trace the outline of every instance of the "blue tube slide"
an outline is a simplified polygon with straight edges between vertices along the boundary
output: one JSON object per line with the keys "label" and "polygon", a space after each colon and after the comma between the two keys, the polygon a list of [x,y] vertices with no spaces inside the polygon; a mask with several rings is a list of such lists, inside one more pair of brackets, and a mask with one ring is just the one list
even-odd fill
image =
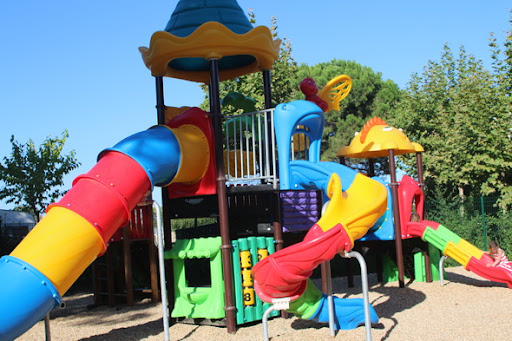
{"label": "blue tube slide", "polygon": [[[333,297],[334,302],[335,328],[337,330],[351,330],[356,328],[360,325],[365,325],[364,306],[364,301],[362,298],[344,299],[334,296]],[[328,323],[329,321],[328,296],[323,293],[320,304],[317,310],[310,320],[314,320],[319,322]],[[377,323],[379,319],[377,314],[373,307],[370,304],[370,319],[371,323]]]}
{"label": "blue tube slide", "polygon": [[124,154],[135,160],[146,172],[151,182],[152,186],[165,186],[169,184],[176,174],[180,166],[181,154],[178,141],[171,129],[166,126],[155,126],[147,130],[132,135],[124,139],[112,147],[104,150],[99,154],[98,159],[101,159],[102,155],[109,151],[116,151]]}
{"label": "blue tube slide", "polygon": [[0,283],[0,293],[3,297],[0,298],[0,340],[13,340],[39,321],[53,308],[60,305],[62,300],[61,296],[50,280],[39,271],[29,264],[19,259],[9,256],[5,256],[0,259],[0,272],[2,275],[2,279]]}

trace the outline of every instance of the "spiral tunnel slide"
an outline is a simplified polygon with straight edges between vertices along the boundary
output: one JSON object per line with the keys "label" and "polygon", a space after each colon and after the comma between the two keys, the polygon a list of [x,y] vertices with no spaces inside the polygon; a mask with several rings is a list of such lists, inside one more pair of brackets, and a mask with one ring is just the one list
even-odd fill
{"label": "spiral tunnel slide", "polygon": [[[77,177],[68,193],[58,202],[50,205],[45,216],[10,255],[0,258],[0,340],[12,340],[21,335],[39,321],[53,308],[60,305],[64,294],[90,264],[107,249],[107,242],[118,228],[126,225],[135,206],[150,193],[154,185],[165,186],[171,183],[194,183],[201,180],[209,166],[209,140],[205,128],[185,123],[179,127],[156,126],[126,138],[113,147],[100,153],[98,163],[87,173]],[[195,115],[206,116],[199,109],[193,108],[186,116]],[[186,154],[192,147],[196,152]]]}
{"label": "spiral tunnel slide", "polygon": [[[270,302],[275,298],[291,297],[290,311],[300,318],[328,322],[328,311],[327,298],[308,280],[313,271],[320,263],[330,260],[338,253],[352,250],[355,240],[361,238],[386,210],[387,198],[387,190],[382,184],[339,164],[323,162],[291,161],[290,165],[291,183],[294,188],[322,189],[330,199],[327,207],[321,218],[308,232],[303,241],[283,249],[265,258],[254,266],[253,273],[256,293],[263,301]],[[336,329],[353,329],[364,322],[364,307],[362,299],[341,299],[335,296]],[[379,319],[371,306],[371,320],[374,324]]]}
{"label": "spiral tunnel slide", "polygon": [[510,288],[512,288],[512,273],[500,267],[493,267],[487,266],[494,262],[493,258],[457,235],[439,223],[424,220],[420,222],[410,222],[407,224],[408,232],[411,236],[417,236],[437,247],[446,256],[450,257],[465,267],[465,269],[471,271],[484,278],[497,282],[505,283]]}

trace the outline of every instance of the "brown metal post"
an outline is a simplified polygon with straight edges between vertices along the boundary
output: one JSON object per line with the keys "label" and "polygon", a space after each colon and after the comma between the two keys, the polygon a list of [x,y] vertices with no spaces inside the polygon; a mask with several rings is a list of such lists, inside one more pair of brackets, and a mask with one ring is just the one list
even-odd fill
{"label": "brown metal post", "polygon": [[368,177],[372,177],[375,176],[375,163],[374,159],[370,159],[372,158],[368,159],[368,163],[369,167],[368,172]]}
{"label": "brown metal post", "polygon": [[[171,219],[169,207],[169,202],[168,187],[161,187],[163,219],[165,245],[172,245],[171,234]],[[165,125],[165,115],[166,107],[164,103],[163,76],[155,76],[156,90],[156,98],[157,120],[157,125]],[[169,292],[173,295],[173,289]],[[172,264],[171,261],[167,263]]]}
{"label": "brown metal post", "polygon": [[378,252],[376,255],[376,259],[377,277],[377,281],[379,282],[383,282],[383,262],[382,258]]}
{"label": "brown metal post", "polygon": [[[321,275],[322,290],[325,294],[330,295],[332,294],[332,280],[331,271],[330,260],[320,263]],[[318,199],[317,202],[318,203],[317,210],[318,214],[317,217],[318,221],[321,217],[322,213],[323,202],[322,197],[322,192],[318,190],[316,193]]]}
{"label": "brown metal post", "polygon": [[[281,217],[281,207],[280,192],[277,190],[273,196],[274,204],[273,203],[274,211],[273,218],[274,238],[276,245],[276,251],[281,250],[284,244]],[[271,70],[262,70],[262,76],[264,88],[264,92],[265,108],[269,109],[273,107],[271,95]],[[272,133],[270,122],[267,122],[267,132],[270,137]],[[274,160],[274,150],[270,150],[270,160]]]}
{"label": "brown metal post", "polygon": [[268,109],[274,107],[272,106],[271,91],[271,71],[269,70],[263,70],[262,73],[263,78],[264,92],[265,108]]}
{"label": "brown metal post", "polygon": [[273,201],[274,199],[273,208],[274,206],[273,213],[273,222],[272,222],[274,230],[274,238],[276,245],[275,247],[277,252],[283,248],[284,241],[283,238],[283,234],[281,218],[281,207],[280,192],[276,191],[273,195]]}
{"label": "brown metal post", "polygon": [[[168,247],[172,245],[172,233],[169,197],[167,187],[162,187],[161,190],[164,237],[164,242]],[[163,76],[155,76],[156,94],[157,123],[160,125],[165,125],[165,113],[166,107],[164,101]],[[165,262],[166,282],[166,287],[169,299],[168,306],[169,312],[174,309],[174,298],[175,296],[173,278],[173,263],[170,261]],[[174,323],[175,319],[173,318],[169,318],[170,323]]]}
{"label": "brown metal post", "polygon": [[399,287],[401,288],[405,287],[404,280],[405,276],[403,258],[403,256],[401,226],[399,205],[398,192],[398,185],[396,177],[396,173],[395,158],[394,150],[389,150],[389,165],[390,181],[390,185],[392,196],[394,221],[395,241],[397,264],[399,275],[398,273]]}
{"label": "brown metal post", "polygon": [[[273,221],[272,223],[274,232],[275,250],[278,251],[284,248],[284,244],[282,224],[281,213],[281,209],[280,191],[275,191],[272,195],[273,205],[272,203],[273,209]],[[288,314],[285,310],[281,310],[281,318],[288,318]]]}
{"label": "brown metal post", "polygon": [[226,320],[228,333],[234,334],[236,331],[236,321],[233,286],[232,270],[231,251],[232,247],[229,233],[228,212],[225,171],[224,167],[222,125],[222,115],[220,110],[219,79],[218,59],[210,59],[210,82],[209,86],[210,102],[210,111],[214,133],[215,147],[215,154],[217,173],[217,191],[219,215],[219,224],[222,243],[221,250],[223,269],[223,275],[225,290],[225,300]]}
{"label": "brown metal post", "polygon": [[321,262],[321,267],[322,287],[322,292],[328,295],[332,295],[332,277],[331,270],[330,261],[326,261],[322,263]]}
{"label": "brown metal post", "polygon": [[[421,152],[417,152],[416,155],[416,159],[418,178],[418,182],[421,190],[424,192],[425,188],[424,177],[423,173],[422,154]],[[424,217],[425,219],[425,214],[426,202],[424,204]]]}
{"label": "brown metal post", "polygon": [[352,258],[348,258],[347,261],[347,286],[351,288],[354,287],[354,274],[353,267]]}
{"label": "brown metal post", "polygon": [[[262,74],[264,90],[264,101],[265,109],[273,108],[273,105],[271,95],[271,70],[263,70]],[[271,137],[274,133],[272,129],[271,118],[267,115],[266,130],[266,136]],[[267,151],[269,152],[268,159],[271,163],[278,158],[276,156],[276,151],[271,148]],[[271,165],[269,169],[270,174],[274,175],[274,169]],[[266,153],[266,149],[264,147],[264,153]],[[266,154],[263,159],[266,160]],[[261,165],[262,167],[266,167],[265,165]],[[269,137],[268,141],[272,140]],[[278,174],[278,169],[276,171]]]}
{"label": "brown metal post", "polygon": [[[422,156],[422,152],[417,152],[416,155],[417,172],[418,176],[418,182],[421,190],[424,192],[425,188],[423,173]],[[428,243],[424,243],[427,248],[423,253],[425,258],[425,266],[426,272],[425,270],[426,282],[432,282],[432,273],[430,255],[428,249]],[[424,210],[423,214],[425,220],[426,216],[426,200],[424,197]]]}
{"label": "brown metal post", "polygon": [[114,278],[113,256],[113,251],[110,247],[106,253],[105,257],[106,255],[107,286],[107,290],[108,296],[107,300],[109,306],[115,306],[114,291],[115,287]]}
{"label": "brown metal post", "polygon": [[124,270],[124,274],[126,293],[126,300],[128,305],[130,306],[134,305],[133,278],[132,273],[131,250],[131,242],[132,244],[130,233],[130,227],[131,226],[127,225],[123,227],[123,248]]}
{"label": "brown metal post", "polygon": [[151,298],[152,302],[155,303],[160,301],[159,285],[158,276],[157,253],[158,251],[155,245],[154,233],[150,233],[150,236],[148,242],[148,253],[150,268],[150,276]]}

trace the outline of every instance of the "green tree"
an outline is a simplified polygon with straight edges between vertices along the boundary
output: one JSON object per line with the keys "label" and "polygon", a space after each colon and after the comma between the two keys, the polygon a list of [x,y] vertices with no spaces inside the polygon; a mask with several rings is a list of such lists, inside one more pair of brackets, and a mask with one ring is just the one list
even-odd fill
{"label": "green tree", "polygon": [[59,188],[63,183],[63,177],[71,171],[80,165],[75,156],[75,151],[71,151],[67,156],[63,154],[64,145],[69,135],[65,130],[60,137],[47,137],[37,149],[32,140],[22,145],[11,136],[12,151],[10,157],[4,157],[0,165],[0,199],[4,199],[8,203],[13,203],[26,209],[38,219],[40,214],[44,212],[46,206],[60,197],[63,193]]}
{"label": "green tree", "polygon": [[[292,46],[291,41],[282,36],[279,57],[275,62],[271,72],[272,86],[272,102],[274,106],[278,104],[290,101],[299,90],[296,84],[295,79],[298,68],[296,63],[292,56]],[[263,81],[261,73],[253,73],[222,82],[220,86],[220,98],[224,97],[231,92],[238,92],[256,100],[256,107],[264,109],[264,96]],[[274,39],[279,39],[277,19],[272,16],[271,21],[272,24],[270,28]],[[201,87],[205,93],[205,99],[200,107],[208,109],[208,87],[202,84]],[[256,15],[252,12],[248,12],[249,19],[252,24],[256,24]],[[227,112],[230,113],[229,107]]]}
{"label": "green tree", "polygon": [[[331,79],[341,74],[345,74],[352,78],[353,84],[351,92],[340,104],[340,110],[327,113],[325,117],[326,121],[322,144],[322,160],[335,160],[337,151],[342,147],[350,143],[355,133],[359,131],[367,120],[375,116],[386,118],[389,112],[395,108],[400,98],[400,91],[396,83],[390,80],[383,81],[381,73],[376,73],[369,67],[361,65],[353,61],[339,60],[335,59],[329,62],[320,63],[313,66],[301,64],[295,80],[297,89],[301,80],[307,77],[312,77],[320,90]],[[305,98],[300,92],[296,98]]]}
{"label": "green tree", "polygon": [[[490,46],[492,52],[493,68],[495,76],[496,84],[495,83],[496,88],[500,90],[501,95],[509,96],[512,92],[512,29],[510,29],[503,44],[504,51],[501,50],[499,43],[493,32],[491,33],[489,46]],[[511,18],[508,20],[512,28],[512,9],[511,12]]]}
{"label": "green tree", "polygon": [[[396,111],[396,115],[392,121],[393,125],[403,128],[409,138],[423,145],[426,151],[424,158],[425,175],[428,187],[441,186],[449,193],[462,198],[469,196],[488,195],[497,193],[503,197],[498,203],[503,207],[512,204],[512,121],[510,95],[500,80],[507,77],[499,67],[495,67],[493,72],[485,70],[480,60],[469,54],[461,47],[458,56],[454,56],[449,46],[445,45],[440,61],[429,61],[422,74],[414,74]],[[408,171],[413,171],[415,160],[405,158],[404,165]]]}

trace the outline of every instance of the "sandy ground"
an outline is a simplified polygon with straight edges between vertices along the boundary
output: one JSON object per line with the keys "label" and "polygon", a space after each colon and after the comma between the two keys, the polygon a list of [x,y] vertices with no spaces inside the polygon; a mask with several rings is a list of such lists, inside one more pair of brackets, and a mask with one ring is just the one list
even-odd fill
{"label": "sandy ground", "polygon": [[[372,340],[512,340],[512,291],[503,284],[487,281],[460,267],[448,268],[444,288],[439,282],[425,283],[411,282],[402,289],[398,288],[396,283],[378,284],[374,276],[370,276],[370,300],[380,318],[379,323],[372,328]],[[164,340],[161,304],[155,304],[145,301],[140,302],[134,306],[103,307],[87,308],[93,301],[92,295],[77,295],[64,298],[68,305],[65,309],[51,311],[51,335],[53,341],[66,340],[124,340]],[[170,327],[170,340],[263,340],[262,325],[258,324],[239,327],[235,335],[226,334],[226,328],[218,327],[177,324]],[[331,340],[328,325],[296,319],[273,318],[269,323],[269,335],[271,340]],[[346,278],[334,280],[333,287],[338,296],[347,298],[362,297],[357,279],[355,288],[346,289]],[[364,340],[366,335],[365,326],[349,331],[338,331],[334,339],[341,340]],[[44,323],[40,322],[17,340],[44,340]]]}

